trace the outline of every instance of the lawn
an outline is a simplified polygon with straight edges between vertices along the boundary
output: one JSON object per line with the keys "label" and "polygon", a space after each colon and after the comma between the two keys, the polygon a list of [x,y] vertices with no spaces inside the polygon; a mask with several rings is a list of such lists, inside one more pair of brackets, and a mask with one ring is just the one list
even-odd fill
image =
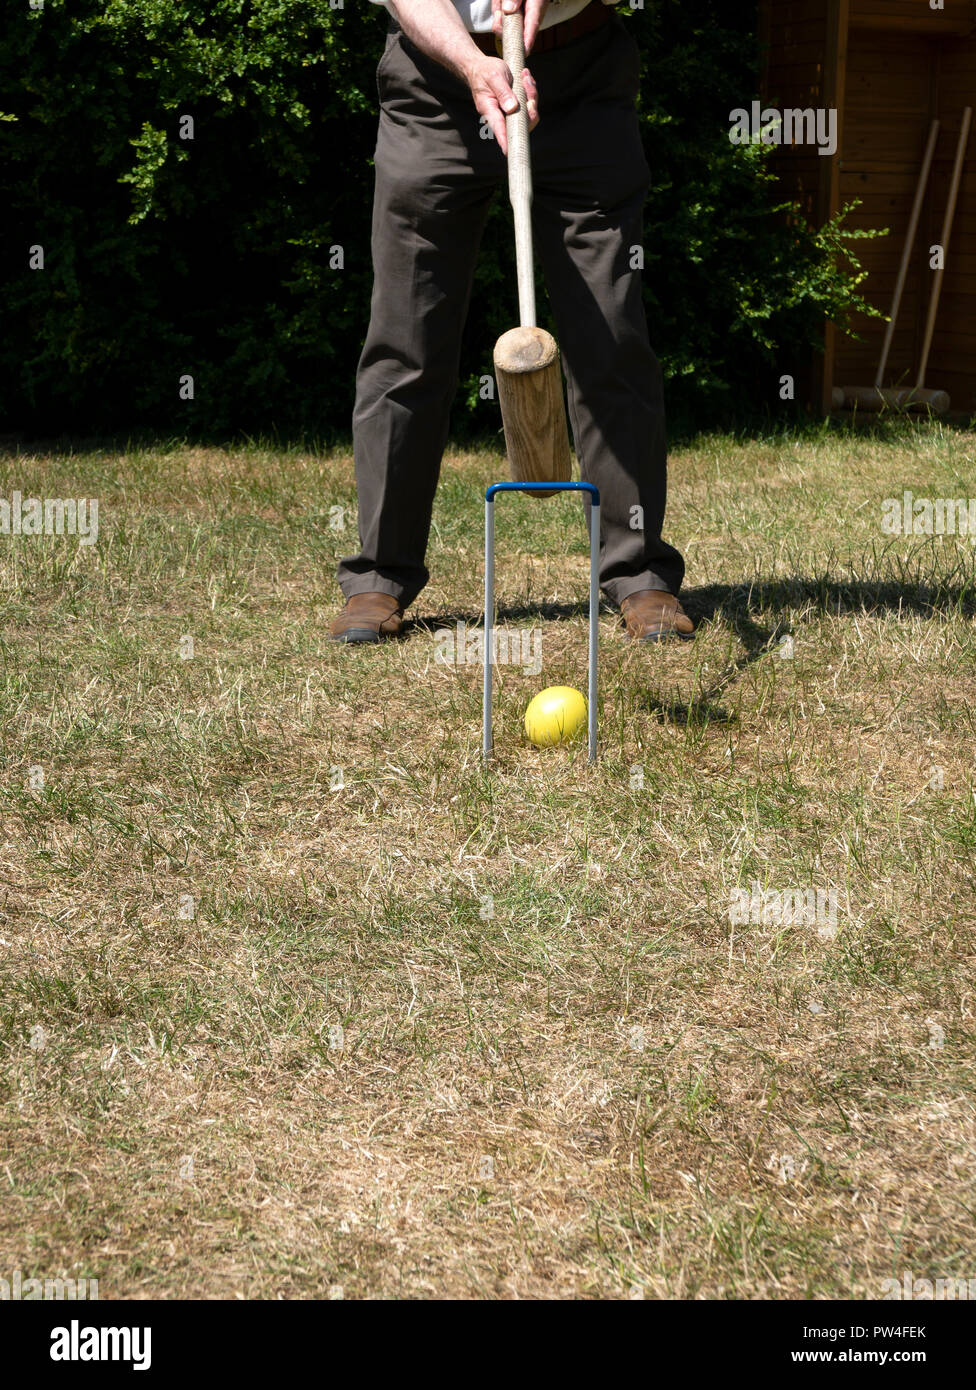
{"label": "lawn", "polygon": [[[504,474],[496,453],[454,451],[445,462],[429,557],[432,576],[404,642],[354,650],[329,643],[336,557],[355,548],[355,496],[350,453],[194,447],[3,454],[1,495],[98,498],[98,544],[70,537],[0,536],[3,773],[0,779],[0,1275],[97,1277],[101,1297],[877,1298],[886,1278],[973,1277],[976,953],[976,552],[969,537],[885,534],[883,499],[969,497],[976,435],[924,424],[880,431],[701,437],[673,451],[668,537],[685,552],[696,642],[656,648],[628,644],[611,609],[601,615],[600,762],[588,766],[584,745],[538,751],[522,735],[524,705],[545,684],[585,685],[587,551],[578,498],[501,498],[497,519],[499,621],[542,636],[542,671],[499,667],[492,766],[480,762],[481,667],[438,662],[438,631],[481,621],[483,486]],[[775,894],[816,892],[836,905],[831,920],[784,921]],[[737,888],[765,908],[744,921],[729,909]]]}

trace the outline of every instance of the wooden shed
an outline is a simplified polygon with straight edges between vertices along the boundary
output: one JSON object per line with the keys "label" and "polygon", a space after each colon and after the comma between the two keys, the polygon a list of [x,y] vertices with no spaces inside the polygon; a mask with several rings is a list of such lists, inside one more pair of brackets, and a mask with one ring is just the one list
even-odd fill
{"label": "wooden shed", "polygon": [[[891,230],[887,237],[853,244],[868,275],[862,294],[887,316],[932,120],[938,118],[940,127],[884,385],[914,385],[933,279],[928,248],[939,244],[964,107],[976,105],[976,0],[944,0],[940,9],[925,0],[760,0],[760,39],[763,55],[761,96],[764,108],[834,108],[837,113],[837,149],[828,156],[809,144],[781,145],[773,158],[784,187],[817,226],[852,198],[862,201],[847,225]],[[976,411],[976,127],[967,146],[926,382],[950,392],[953,413]],[[833,386],[873,383],[887,324],[861,315],[854,325],[865,341],[857,342],[825,324],[825,356],[811,363],[804,393],[814,406],[829,411]]]}

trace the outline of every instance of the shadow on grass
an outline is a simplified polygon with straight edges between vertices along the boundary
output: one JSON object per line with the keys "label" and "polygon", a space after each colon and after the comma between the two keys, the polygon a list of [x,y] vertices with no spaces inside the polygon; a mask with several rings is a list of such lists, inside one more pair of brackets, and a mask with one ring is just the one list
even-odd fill
{"label": "shadow on grass", "polygon": [[[795,622],[797,609],[808,610],[803,618],[822,615],[841,617],[854,612],[870,618],[889,614],[931,616],[952,613],[965,617],[976,617],[976,565],[968,582],[954,582],[958,566],[940,583],[912,583],[895,579],[857,580],[835,579],[828,576],[791,576],[784,579],[754,579],[731,585],[708,585],[683,589],[681,602],[696,624],[723,622],[735,630],[748,654],[764,648],[773,636],[782,636],[788,628],[777,622],[773,629],[757,624],[754,614],[788,615]],[[562,620],[587,616],[587,604],[580,602],[531,602],[498,608],[496,624],[537,620]],[[418,628],[433,631],[462,621],[473,627],[482,624],[482,610],[452,610],[407,620],[404,629]],[[601,599],[600,614],[614,613],[616,608]]]}
{"label": "shadow on grass", "polygon": [[[890,614],[930,617],[951,613],[967,617],[976,616],[976,575],[972,583],[953,583],[958,567],[942,583],[916,584],[887,579],[861,581],[802,576],[691,588],[682,593],[682,604],[698,626],[723,624],[734,631],[742,646],[742,654],[690,701],[663,700],[649,693],[637,703],[660,721],[685,726],[734,723],[736,716],[717,701],[747,668],[793,631],[801,609],[800,623],[825,615],[840,617],[854,612],[872,618]],[[550,602],[514,605],[498,609],[496,624],[586,618],[587,604]],[[431,632],[463,621],[473,628],[481,625],[483,613],[457,610],[408,621],[404,630],[417,629]],[[616,612],[609,604],[601,601],[600,614]],[[773,619],[773,623],[757,621],[759,613]]]}
{"label": "shadow on grass", "polygon": [[958,566],[940,583],[914,583],[897,579],[851,580],[817,577],[791,576],[784,579],[757,579],[735,585],[711,585],[687,589],[682,595],[682,604],[697,622],[726,621],[744,636],[752,622],[752,613],[785,614],[806,608],[812,616],[827,615],[841,617],[853,612],[874,618],[890,614],[932,617],[950,612],[965,617],[976,616],[976,568],[967,576],[968,582],[955,582]]}
{"label": "shadow on grass", "polygon": [[[743,655],[728,665],[710,685],[688,702],[662,700],[650,694],[637,700],[637,706],[657,716],[659,721],[689,726],[716,723],[732,724],[736,716],[715,702],[717,697],[733,683],[742,670],[772,647],[786,629],[778,626],[772,629],[759,625],[746,614],[738,613],[733,616],[733,625],[744,649]],[[587,604],[550,602],[503,607],[497,611],[496,626],[528,621],[547,621],[586,617],[588,613]],[[482,613],[452,611],[406,622],[403,630],[418,629],[434,634],[438,629],[464,622],[473,628],[482,625]],[[700,614],[700,621],[720,617],[720,605],[715,604],[710,612]],[[600,614],[616,614],[616,609],[601,600]]]}
{"label": "shadow on grass", "polygon": [[[587,603],[548,602],[530,603],[498,608],[495,619],[496,627],[507,623],[537,620],[554,621],[588,617]],[[404,621],[404,630],[421,629],[433,633],[442,628],[455,626],[462,621],[470,627],[481,627],[483,619],[483,610],[452,610],[422,617],[413,618],[409,617]],[[601,615],[615,613],[615,608],[602,599],[599,606]]]}
{"label": "shadow on grass", "polygon": [[[737,716],[716,701],[737,679],[744,670],[772,648],[790,630],[788,625],[778,624],[771,628],[755,622],[747,608],[731,609],[720,602],[702,603],[698,599],[702,591],[689,590],[682,598],[682,604],[697,624],[720,621],[725,618],[741,642],[744,651],[737,659],[729,663],[715,679],[688,702],[662,700],[650,694],[640,702],[642,707],[657,717],[658,721],[686,727],[735,723]],[[726,588],[730,596],[733,591],[729,586],[710,586],[710,590]]]}

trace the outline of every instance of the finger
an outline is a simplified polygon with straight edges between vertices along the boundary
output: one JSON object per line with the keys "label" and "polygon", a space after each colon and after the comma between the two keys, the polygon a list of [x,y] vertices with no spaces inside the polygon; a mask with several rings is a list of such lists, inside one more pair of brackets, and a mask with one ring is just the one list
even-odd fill
{"label": "finger", "polygon": [[539,119],[538,108],[538,91],[535,81],[527,68],[522,71],[522,80],[525,93],[528,118],[531,126],[537,124]]}
{"label": "finger", "polygon": [[[517,96],[500,70],[496,69],[488,77],[488,82],[491,92],[498,104],[501,111],[507,115],[512,115],[518,110],[519,104]],[[506,67],[505,72],[509,72]]]}
{"label": "finger", "polygon": [[501,33],[503,16],[516,13],[522,6],[522,0],[493,0],[492,21],[492,28],[494,33]]}
{"label": "finger", "polygon": [[481,114],[486,118],[496,140],[503,154],[507,156],[508,151],[507,128],[504,116],[494,102],[487,102]]}
{"label": "finger", "polygon": [[538,33],[542,12],[545,7],[540,0],[525,0],[524,45],[526,54],[530,53]]}

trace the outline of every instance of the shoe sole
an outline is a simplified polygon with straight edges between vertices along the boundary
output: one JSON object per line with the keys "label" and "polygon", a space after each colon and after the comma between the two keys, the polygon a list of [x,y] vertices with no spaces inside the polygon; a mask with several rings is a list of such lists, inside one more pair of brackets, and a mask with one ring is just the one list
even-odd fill
{"label": "shoe sole", "polygon": [[331,635],[331,641],[349,644],[375,644],[380,642],[381,638],[379,633],[371,629],[358,629],[352,628],[341,634]]}

